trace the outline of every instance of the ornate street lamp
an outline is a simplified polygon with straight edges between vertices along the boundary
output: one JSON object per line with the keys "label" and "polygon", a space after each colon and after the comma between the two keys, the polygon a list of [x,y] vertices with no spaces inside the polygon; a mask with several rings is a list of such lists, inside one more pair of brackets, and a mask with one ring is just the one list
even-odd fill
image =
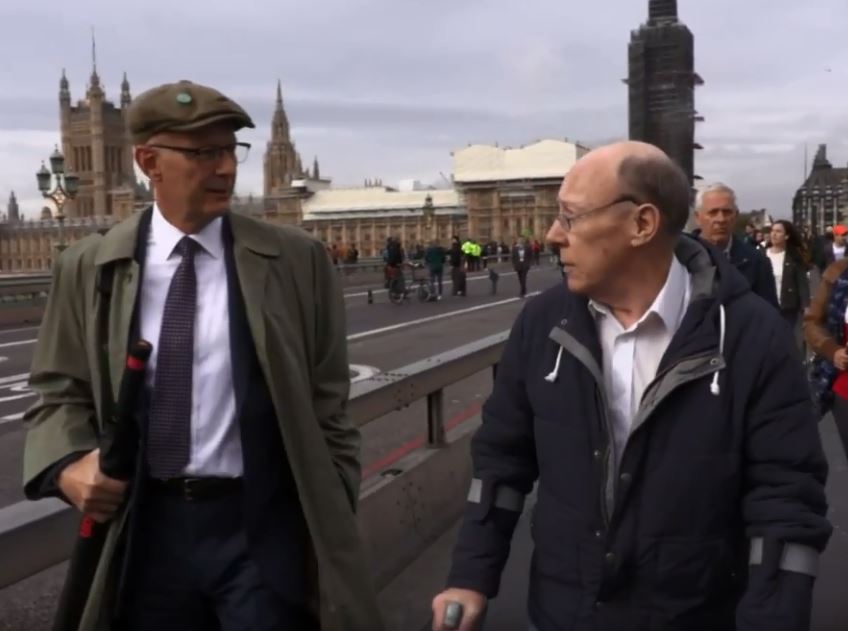
{"label": "ornate street lamp", "polygon": [[437,231],[434,220],[435,210],[433,203],[432,196],[428,193],[425,198],[425,202],[423,208],[423,214],[425,221],[425,226],[430,236],[430,240],[432,241],[437,239]]}
{"label": "ornate street lamp", "polygon": [[[64,239],[64,207],[67,201],[75,199],[79,188],[79,179],[76,175],[65,172],[65,159],[57,146],[49,158],[50,164],[50,170],[48,170],[44,163],[36,174],[39,189],[44,198],[52,200],[57,209],[56,218],[59,223],[59,242],[57,247],[61,253],[67,246]],[[56,184],[51,188],[54,176]]]}

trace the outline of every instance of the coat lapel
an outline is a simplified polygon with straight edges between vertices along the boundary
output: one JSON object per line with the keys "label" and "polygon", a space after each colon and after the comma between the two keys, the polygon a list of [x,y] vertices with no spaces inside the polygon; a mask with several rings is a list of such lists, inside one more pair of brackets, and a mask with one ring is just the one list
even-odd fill
{"label": "coat lapel", "polygon": [[[102,278],[106,266],[112,265],[113,273],[111,292],[98,291],[96,301],[109,300],[107,339],[100,342],[107,350],[112,400],[116,401],[124,369],[138,296],[144,251],[144,247],[152,213],[152,207],[111,228],[103,238],[95,259],[98,278]],[[103,322],[96,322],[97,331],[101,331]],[[95,311],[98,315],[102,312],[98,307]]]}
{"label": "coat lapel", "polygon": [[243,297],[248,324],[252,335],[260,365],[267,376],[270,372],[267,350],[267,336],[264,310],[267,279],[270,261],[277,258],[280,254],[279,245],[274,238],[268,236],[271,231],[264,231],[258,223],[236,214],[229,214],[229,221],[233,237],[233,253],[238,281]]}

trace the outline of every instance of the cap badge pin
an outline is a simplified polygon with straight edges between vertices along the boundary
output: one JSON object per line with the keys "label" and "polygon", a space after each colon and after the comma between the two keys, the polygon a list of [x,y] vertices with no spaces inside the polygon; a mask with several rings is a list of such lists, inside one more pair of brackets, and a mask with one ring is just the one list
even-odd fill
{"label": "cap badge pin", "polygon": [[180,92],[176,97],[177,102],[183,105],[187,105],[192,102],[192,98],[190,94],[186,92]]}

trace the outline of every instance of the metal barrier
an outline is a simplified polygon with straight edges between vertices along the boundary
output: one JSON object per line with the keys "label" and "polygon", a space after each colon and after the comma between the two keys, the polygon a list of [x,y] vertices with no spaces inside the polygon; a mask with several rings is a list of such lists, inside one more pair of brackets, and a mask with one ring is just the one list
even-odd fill
{"label": "metal barrier", "polygon": [[[459,515],[464,505],[470,474],[469,439],[476,424],[468,421],[447,436],[444,424],[443,389],[489,368],[495,368],[509,333],[503,332],[353,384],[348,407],[348,417],[358,428],[424,398],[427,403],[427,448],[411,454],[392,464],[392,476],[377,476],[363,482],[358,516],[361,533],[372,560],[372,574],[378,587],[382,587],[452,523]],[[70,556],[79,519],[77,511],[57,500],[45,500],[37,502],[22,502],[0,509],[0,590],[65,560]]]}

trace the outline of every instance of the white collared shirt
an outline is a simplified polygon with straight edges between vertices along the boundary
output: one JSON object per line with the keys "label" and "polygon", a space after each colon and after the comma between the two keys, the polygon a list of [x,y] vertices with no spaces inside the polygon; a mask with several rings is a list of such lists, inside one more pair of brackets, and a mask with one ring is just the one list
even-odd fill
{"label": "white collared shirt", "polygon": [[[236,406],[231,363],[227,279],[222,232],[222,218],[217,218],[197,233],[189,236],[203,247],[195,256],[197,284],[197,303],[195,316],[191,428],[191,457],[184,473],[193,476],[238,477],[243,474],[243,466],[240,435],[235,416]],[[140,321],[141,337],[153,343],[153,351],[149,360],[146,376],[148,387],[153,387],[157,358],[157,349],[166,299],[172,278],[182,258],[173,252],[176,245],[185,235],[165,219],[158,206],[154,205],[148,239],[142,279]]]}
{"label": "white collared shirt", "polygon": [[595,319],[602,351],[604,384],[608,399],[613,428],[616,458],[619,463],[630,432],[632,421],[639,407],[643,393],[655,377],[662,358],[685,315],[691,294],[691,278],[685,267],[674,256],[665,284],[646,313],[633,325],[625,330],[606,305],[591,301],[589,305]]}

